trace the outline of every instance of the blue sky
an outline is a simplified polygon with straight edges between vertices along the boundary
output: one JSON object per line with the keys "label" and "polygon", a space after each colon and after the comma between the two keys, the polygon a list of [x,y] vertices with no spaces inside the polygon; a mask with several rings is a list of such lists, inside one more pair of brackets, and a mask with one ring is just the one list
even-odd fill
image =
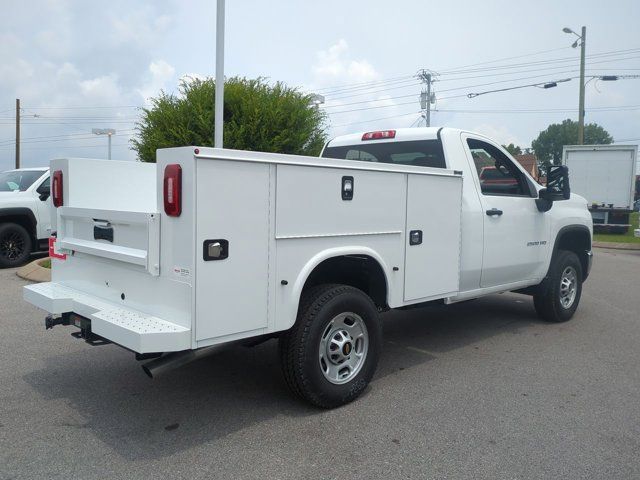
{"label": "blue sky", "polygon": [[[420,86],[414,76],[421,67],[440,73],[434,86],[437,100],[431,124],[478,130],[503,142],[527,146],[548,124],[577,116],[579,82],[575,78],[552,89],[528,88],[467,98],[468,93],[578,76],[579,49],[570,48],[575,37],[561,31],[565,25],[577,31],[587,25],[587,75],[621,74],[640,75],[639,1],[529,1],[459,2],[327,0],[318,2],[227,0],[226,75],[262,76],[325,95],[331,135],[378,128],[411,126],[418,119]],[[93,127],[115,127],[113,158],[136,159],[128,148],[139,106],[161,89],[174,92],[181,76],[211,76],[215,63],[215,1],[137,0],[87,1],[37,0],[3,5],[0,32],[0,171],[13,166],[15,97],[22,100],[23,165],[45,165],[51,158],[63,156],[106,157],[106,139],[90,135]],[[640,143],[640,79],[613,82],[591,81],[587,86],[587,121],[602,124],[616,139]]]}

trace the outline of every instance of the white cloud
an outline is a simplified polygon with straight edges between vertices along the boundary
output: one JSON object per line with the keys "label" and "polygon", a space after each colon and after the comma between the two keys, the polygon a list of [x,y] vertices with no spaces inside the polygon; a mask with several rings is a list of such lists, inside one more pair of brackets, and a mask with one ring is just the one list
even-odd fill
{"label": "white cloud", "polygon": [[157,60],[151,62],[148,68],[150,75],[148,82],[143,85],[138,91],[138,92],[145,102],[151,97],[157,95],[162,90],[166,88],[170,81],[174,80],[175,72],[175,68],[164,60]]}
{"label": "white cloud", "polygon": [[[90,134],[92,127],[112,127],[118,130],[118,139],[114,143],[114,158],[134,159],[127,146],[137,114],[135,109],[121,106],[141,105],[146,97],[157,94],[161,88],[174,87],[175,68],[154,52],[172,25],[174,3],[168,0],[132,4],[125,0],[112,0],[108,9],[99,9],[91,2],[70,2],[63,0],[45,0],[35,5],[31,2],[13,3],[0,20],[0,44],[2,48],[2,60],[0,64],[0,104],[5,109],[20,97],[24,115],[22,159],[25,166],[43,164],[54,156],[92,156],[102,153],[100,148],[89,148],[97,142]],[[8,141],[0,149],[0,171],[10,166],[10,145]],[[9,120],[0,124],[0,140],[12,139],[14,127]],[[74,133],[68,140],[47,143],[29,142],[31,137],[48,138]],[[33,18],[35,8],[39,22],[26,21]],[[89,132],[88,139],[76,134]]]}
{"label": "white cloud", "polygon": [[[383,77],[367,59],[354,57],[346,40],[340,39],[328,48],[317,53],[316,60],[312,68],[314,78],[313,85],[307,89],[312,92],[317,91],[325,95],[325,108],[332,124],[331,135],[337,135],[352,132],[357,130],[404,126],[408,126],[418,116],[397,117],[407,112],[407,108],[399,106],[393,96],[382,91],[381,86],[377,82]],[[419,91],[416,89],[416,112],[419,108]],[[355,89],[339,89],[344,85],[356,85]],[[367,121],[377,118],[381,119],[377,121]]]}
{"label": "white cloud", "polygon": [[487,124],[486,123],[475,126],[472,131],[479,133],[488,137],[501,144],[506,145],[512,143],[518,146],[525,147],[530,146],[522,143],[507,127],[499,125]]}
{"label": "white cloud", "polygon": [[130,9],[124,14],[122,10],[112,13],[110,20],[111,27],[109,38],[114,44],[124,44],[133,43],[139,46],[151,47],[158,37],[166,32],[171,23],[171,17],[166,14],[157,15],[151,5],[147,5],[134,9]]}
{"label": "white cloud", "polygon": [[348,44],[344,39],[340,39],[326,50],[321,51],[317,53],[317,59],[312,68],[317,83],[322,86],[333,84],[337,81],[343,83],[362,82],[375,80],[379,78],[379,74],[371,64],[365,59],[351,59]]}
{"label": "white cloud", "polygon": [[85,97],[90,99],[95,102],[107,105],[117,101],[122,98],[122,93],[119,85],[117,76],[113,74],[80,81],[79,84],[80,90]]}

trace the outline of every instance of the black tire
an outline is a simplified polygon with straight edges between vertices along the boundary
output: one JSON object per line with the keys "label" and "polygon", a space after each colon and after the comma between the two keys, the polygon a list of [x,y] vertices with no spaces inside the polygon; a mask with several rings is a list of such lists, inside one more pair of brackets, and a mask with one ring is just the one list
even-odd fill
{"label": "black tire", "polygon": [[[559,250],[552,258],[548,274],[544,281],[540,284],[538,292],[534,296],[534,306],[538,316],[547,321],[556,323],[568,321],[574,314],[578,306],[581,297],[583,277],[582,268],[581,264],[576,254],[570,251]],[[563,277],[571,269],[575,274],[575,294],[570,304],[568,304],[568,298],[562,294],[562,287]]]}
{"label": "black tire", "polygon": [[[294,394],[318,407],[325,408],[333,408],[353,401],[364,391],[374,374],[376,369],[382,346],[382,328],[377,309],[373,302],[364,292],[351,286],[331,284],[314,287],[303,293],[296,322],[292,329],[280,338],[279,346],[281,365],[287,385]],[[323,371],[328,370],[321,356],[323,341],[325,346],[336,338],[332,332],[333,327],[338,328],[340,316],[347,313],[353,313],[358,325],[365,323],[364,333],[369,337],[360,365],[352,370],[352,378],[345,377],[342,384],[332,383]],[[352,359],[348,354],[355,355],[357,346],[353,346],[347,349],[348,338],[338,352],[344,358]],[[339,371],[340,365],[333,363],[331,367]],[[343,322],[355,321],[346,315]]]}
{"label": "black tire", "polygon": [[32,251],[32,240],[30,234],[25,228],[18,224],[12,223],[4,223],[0,225],[0,268],[7,268],[20,266],[26,262]]}

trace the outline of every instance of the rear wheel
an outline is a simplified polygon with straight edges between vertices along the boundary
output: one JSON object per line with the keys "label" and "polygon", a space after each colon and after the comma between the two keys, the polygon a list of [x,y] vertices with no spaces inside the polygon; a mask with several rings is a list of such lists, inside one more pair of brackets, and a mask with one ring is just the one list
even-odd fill
{"label": "rear wheel", "polygon": [[536,311],[541,318],[551,322],[563,322],[569,320],[574,314],[580,301],[582,288],[582,269],[581,264],[576,254],[570,251],[559,251],[553,257],[547,278],[544,283],[540,285],[539,290],[534,296],[534,304]]}
{"label": "rear wheel", "polygon": [[11,223],[0,224],[0,268],[15,267],[25,263],[32,251],[32,242],[31,237],[26,229],[19,224]]}
{"label": "rear wheel", "polygon": [[382,332],[377,310],[371,299],[362,291],[346,285],[322,285],[311,289],[303,294],[296,324],[280,341],[281,363],[285,379],[290,389],[297,395],[316,406],[324,408],[333,408],[347,403],[355,399],[364,391],[375,371],[380,353]]}

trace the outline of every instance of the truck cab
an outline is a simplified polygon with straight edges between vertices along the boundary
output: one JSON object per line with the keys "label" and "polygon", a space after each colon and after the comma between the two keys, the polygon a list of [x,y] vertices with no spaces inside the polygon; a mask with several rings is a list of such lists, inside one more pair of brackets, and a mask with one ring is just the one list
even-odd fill
{"label": "truck cab", "polygon": [[[572,193],[567,200],[553,202],[553,207],[546,211],[540,209],[540,192],[544,190],[512,156],[496,142],[480,134],[449,128],[413,128],[392,130],[372,140],[362,134],[346,135],[330,140],[321,156],[352,160],[426,166],[461,171],[463,179],[462,210],[461,214],[460,277],[460,292],[446,301],[454,302],[497,291],[515,290],[539,283],[546,275],[553,253],[559,246],[573,250],[582,263],[584,279],[588,276],[591,260],[592,221],[584,198]],[[427,234],[439,235],[437,225],[431,224],[433,230]]]}
{"label": "truck cab", "polygon": [[23,264],[29,257],[32,252],[46,249],[50,231],[51,205],[48,167],[40,168],[26,168],[6,171],[0,173],[0,268],[13,267]]}

